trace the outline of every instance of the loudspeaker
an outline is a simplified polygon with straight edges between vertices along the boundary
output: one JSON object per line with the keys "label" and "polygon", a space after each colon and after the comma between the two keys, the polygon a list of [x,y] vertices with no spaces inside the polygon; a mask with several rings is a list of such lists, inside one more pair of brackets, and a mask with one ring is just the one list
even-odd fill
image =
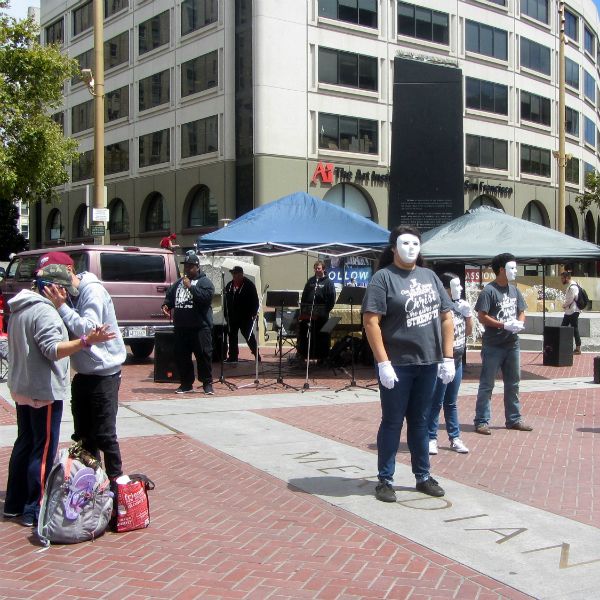
{"label": "loudspeaker", "polygon": [[222,325],[214,325],[212,332],[213,347],[212,358],[213,362],[219,362],[227,357],[228,347],[228,335],[227,328]]}
{"label": "loudspeaker", "polygon": [[179,382],[180,377],[178,367],[174,356],[175,336],[173,332],[156,332],[155,337],[154,362],[154,382],[162,382],[166,383],[173,382]]}
{"label": "loudspeaker", "polygon": [[545,326],[543,334],[543,364],[546,366],[573,366],[573,327],[557,327]]}

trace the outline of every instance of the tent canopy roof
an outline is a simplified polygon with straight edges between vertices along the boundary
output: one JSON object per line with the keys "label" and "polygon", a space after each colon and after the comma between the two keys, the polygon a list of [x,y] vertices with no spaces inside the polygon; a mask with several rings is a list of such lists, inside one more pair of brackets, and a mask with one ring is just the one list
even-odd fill
{"label": "tent canopy roof", "polygon": [[383,248],[388,243],[389,231],[360,215],[302,192],[297,192],[257,208],[231,222],[228,226],[198,238],[197,245],[199,250],[205,252],[230,252],[235,251],[263,255],[278,255],[289,254],[301,251],[312,251],[327,255],[340,256],[363,253],[366,251]]}
{"label": "tent canopy roof", "polygon": [[427,232],[423,235],[422,256],[429,261],[444,262],[462,262],[470,264],[489,264],[494,256],[506,252],[513,254],[520,263],[541,264],[589,260],[600,260],[600,247],[534,223],[508,215],[500,210],[488,207],[479,207],[448,223]]}

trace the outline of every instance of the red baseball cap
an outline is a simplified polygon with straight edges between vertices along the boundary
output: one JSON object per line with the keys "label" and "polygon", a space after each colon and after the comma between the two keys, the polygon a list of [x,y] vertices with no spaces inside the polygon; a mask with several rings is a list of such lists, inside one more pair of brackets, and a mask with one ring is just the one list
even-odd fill
{"label": "red baseball cap", "polygon": [[38,263],[38,268],[42,268],[51,265],[56,264],[74,267],[74,262],[70,255],[63,252],[56,251],[54,252],[50,252],[46,254],[41,257]]}

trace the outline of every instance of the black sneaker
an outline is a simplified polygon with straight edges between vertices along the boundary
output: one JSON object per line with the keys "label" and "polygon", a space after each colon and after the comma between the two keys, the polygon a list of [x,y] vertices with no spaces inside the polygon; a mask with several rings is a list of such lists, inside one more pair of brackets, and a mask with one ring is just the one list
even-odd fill
{"label": "black sneaker", "polygon": [[379,500],[383,502],[390,502],[388,503],[396,502],[397,499],[396,494],[391,484],[387,482],[381,482],[376,486],[375,491],[375,497]]}
{"label": "black sneaker", "polygon": [[25,527],[32,527],[37,524],[37,519],[32,515],[23,515],[21,519],[21,525]]}
{"label": "black sneaker", "polygon": [[238,363],[238,359],[236,358],[232,358],[230,357],[224,360],[225,363],[235,364],[233,363]]}
{"label": "black sneaker", "polygon": [[443,489],[433,477],[429,477],[427,480],[420,482],[416,482],[416,487],[417,491],[421,492],[428,495],[436,497],[441,497],[445,495],[445,491]]}
{"label": "black sneaker", "polygon": [[193,387],[189,387],[179,386],[175,391],[175,393],[180,394],[190,393],[193,392]]}
{"label": "black sneaker", "polygon": [[205,394],[210,395],[214,395],[214,391],[211,383],[207,383],[203,384],[203,390]]}

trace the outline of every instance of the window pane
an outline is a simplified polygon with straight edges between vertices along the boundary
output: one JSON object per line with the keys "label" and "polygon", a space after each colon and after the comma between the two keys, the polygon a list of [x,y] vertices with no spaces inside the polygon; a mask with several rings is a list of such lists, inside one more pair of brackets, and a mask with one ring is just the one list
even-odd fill
{"label": "window pane", "polygon": [[466,106],[470,108],[479,109],[481,108],[480,95],[480,80],[474,78],[466,77],[466,88],[465,92],[466,98]]}
{"label": "window pane", "polygon": [[319,16],[333,19],[337,19],[337,0],[319,0]]}
{"label": "window pane", "polygon": [[479,166],[479,144],[480,138],[476,136],[466,135],[466,163],[471,166]]}
{"label": "window pane", "polygon": [[118,65],[129,62],[129,36],[128,32],[123,32],[123,33],[104,43],[104,65],[107,70]]}
{"label": "window pane", "polygon": [[358,4],[357,0],[338,0],[338,18],[341,20],[353,23],[358,23]]}
{"label": "window pane", "polygon": [[508,87],[500,84],[495,84],[494,88],[495,96],[495,112],[499,114],[508,115]]}
{"label": "window pane", "polygon": [[319,48],[319,55],[318,62],[319,60],[318,70],[319,82],[334,84],[338,84],[337,73],[337,51],[323,48]]}
{"label": "window pane", "polygon": [[342,150],[354,152],[359,152],[358,135],[358,120],[354,118],[341,116],[339,119],[339,139],[340,149]]}
{"label": "window pane", "polygon": [[373,57],[359,56],[359,87],[362,89],[377,91],[378,89],[378,76],[377,59]]}
{"label": "window pane", "polygon": [[375,28],[377,27],[377,0],[358,0],[359,10],[359,23],[361,26]]}
{"label": "window pane", "polygon": [[129,115],[129,89],[128,85],[113,91],[106,93],[105,106],[105,112],[104,119],[106,123]]}
{"label": "window pane", "polygon": [[508,142],[504,140],[494,140],[494,167],[497,169],[508,170]]}
{"label": "window pane", "polygon": [[507,60],[507,33],[498,29],[494,29],[494,57],[501,60]]}
{"label": "window pane", "polygon": [[320,114],[319,117],[319,148],[338,150],[338,119],[336,115]]}
{"label": "window pane", "polygon": [[139,137],[139,167],[145,167],[170,161],[170,129],[163,130]]}
{"label": "window pane", "polygon": [[139,81],[139,110],[141,111],[168,103],[170,99],[170,74],[168,69]]}
{"label": "window pane", "polygon": [[358,86],[358,57],[357,55],[344,52],[340,52],[338,57],[339,71],[339,81],[340,85],[346,85],[356,87]]}
{"label": "window pane", "polygon": [[479,30],[479,44],[480,42],[479,51],[480,53],[489,56],[494,56],[494,33],[492,28],[485,26],[480,25]]}
{"label": "window pane", "polygon": [[405,4],[400,2],[398,5],[398,35],[405,35],[413,37],[415,36],[415,6]]}
{"label": "window pane", "polygon": [[378,125],[377,121],[374,121],[361,119],[359,122],[359,135],[360,139],[359,144],[359,152],[363,153],[376,154],[378,153]]}
{"label": "window pane", "polygon": [[433,34],[432,41],[447,45],[449,44],[449,19],[447,14],[433,11],[432,18],[432,32]]}
{"label": "window pane", "polygon": [[494,112],[494,87],[493,83],[482,81],[481,84],[481,109],[487,111]]}
{"label": "window pane", "polygon": [[481,137],[480,140],[480,147],[481,165],[479,166],[490,168],[494,168],[494,140],[490,138]]}
{"label": "window pane", "polygon": [[161,46],[169,43],[169,10],[164,12],[144,22],[139,24],[139,54],[143,54]]}
{"label": "window pane", "polygon": [[432,29],[431,10],[415,7],[415,30],[417,39],[432,40]]}

